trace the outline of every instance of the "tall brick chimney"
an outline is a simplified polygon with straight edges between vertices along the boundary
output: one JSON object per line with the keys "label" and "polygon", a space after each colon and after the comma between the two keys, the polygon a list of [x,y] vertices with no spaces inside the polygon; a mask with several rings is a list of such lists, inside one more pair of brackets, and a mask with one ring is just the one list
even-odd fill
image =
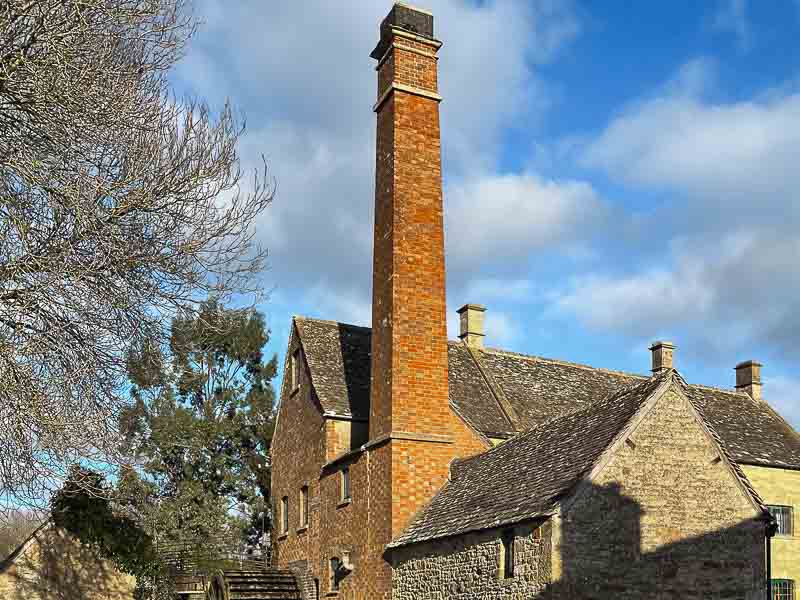
{"label": "tall brick chimney", "polygon": [[385,461],[386,476],[392,483],[391,496],[374,500],[391,518],[391,537],[401,532],[410,518],[446,481],[448,465],[454,454],[453,433],[454,417],[449,408],[443,219],[437,56],[441,43],[434,38],[433,16],[425,11],[397,2],[380,26],[380,40],[371,55],[377,62],[377,101],[374,106],[377,117],[374,252],[372,322],[372,372],[369,435],[372,444],[383,443],[380,456],[370,460]]}

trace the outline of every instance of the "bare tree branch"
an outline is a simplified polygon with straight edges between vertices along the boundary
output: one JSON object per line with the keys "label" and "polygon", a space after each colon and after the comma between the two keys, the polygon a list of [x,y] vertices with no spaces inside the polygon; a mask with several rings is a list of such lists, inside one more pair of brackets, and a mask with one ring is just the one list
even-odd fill
{"label": "bare tree branch", "polygon": [[210,294],[226,302],[233,294],[260,294],[255,275],[263,269],[266,252],[254,242],[255,220],[273,197],[274,185],[264,167],[244,194],[237,145],[244,128],[228,104],[216,115],[202,102],[175,99],[165,78],[181,55],[196,25],[182,0],[0,0],[0,506],[41,501],[77,461],[100,464],[117,462],[117,415],[129,401],[123,389],[126,349],[146,338],[163,340],[172,315],[190,313]]}

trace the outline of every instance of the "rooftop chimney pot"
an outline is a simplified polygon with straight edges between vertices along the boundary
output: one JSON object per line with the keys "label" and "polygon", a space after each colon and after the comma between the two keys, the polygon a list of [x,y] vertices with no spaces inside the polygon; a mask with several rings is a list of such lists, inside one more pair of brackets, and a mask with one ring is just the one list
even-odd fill
{"label": "rooftop chimney pot", "polygon": [[738,364],[735,368],[736,374],[736,389],[747,393],[755,400],[761,400],[761,389],[762,385],[761,378],[761,370],[762,364],[753,360],[749,360]]}
{"label": "rooftop chimney pot", "polygon": [[460,316],[460,331],[459,338],[465,341],[468,346],[481,349],[484,347],[484,314],[486,310],[485,306],[474,304],[466,304],[457,310]]}
{"label": "rooftop chimney pot", "polygon": [[665,371],[674,369],[673,360],[675,345],[668,341],[655,341],[649,348],[652,354],[652,366],[651,371],[654,373],[661,373]]}

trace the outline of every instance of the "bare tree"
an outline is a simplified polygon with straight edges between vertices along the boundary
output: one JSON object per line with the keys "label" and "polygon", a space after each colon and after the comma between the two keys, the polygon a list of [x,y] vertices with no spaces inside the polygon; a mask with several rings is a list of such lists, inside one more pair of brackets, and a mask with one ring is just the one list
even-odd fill
{"label": "bare tree", "polygon": [[32,512],[17,510],[11,510],[8,516],[4,523],[0,524],[0,563],[4,560],[24,542],[25,542],[41,523],[42,521],[41,517]]}
{"label": "bare tree", "polygon": [[0,507],[42,501],[78,460],[96,465],[116,460],[118,414],[127,402],[123,387],[126,348],[145,339],[164,339],[171,315],[192,311],[210,294],[225,302],[234,294],[258,294],[255,275],[264,267],[265,252],[254,240],[255,218],[274,196],[274,185],[265,170],[257,172],[246,193],[239,188],[242,178],[236,145],[244,127],[228,105],[215,115],[204,103],[174,98],[166,76],[182,54],[197,24],[182,0],[0,0]]}

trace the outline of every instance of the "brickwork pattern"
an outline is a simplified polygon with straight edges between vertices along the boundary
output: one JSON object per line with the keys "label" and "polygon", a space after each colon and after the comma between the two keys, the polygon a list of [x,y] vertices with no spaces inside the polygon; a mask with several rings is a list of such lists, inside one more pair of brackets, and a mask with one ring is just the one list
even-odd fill
{"label": "brickwork pattern", "polygon": [[562,516],[558,523],[554,555],[555,590],[574,599],[596,599],[614,597],[619,599],[712,597],[721,600],[761,599],[764,591],[764,524],[755,520],[757,513],[719,456],[717,449],[705,434],[685,399],[671,388],[658,402],[600,474],[595,482]]}
{"label": "brickwork pattern", "polygon": [[[297,390],[290,389],[290,377],[284,377],[277,423],[271,451],[272,458],[273,546],[273,559],[276,565],[285,568],[291,563],[306,560],[310,566],[319,561],[320,508],[323,503],[320,493],[319,475],[321,466],[326,462],[326,422],[316,406],[308,370],[303,360]],[[300,495],[302,486],[308,486],[309,524],[305,530],[300,530]],[[280,500],[288,496],[289,516],[289,529],[285,537],[281,532]],[[301,347],[297,332],[293,327],[284,373],[288,373],[289,357]]]}
{"label": "brickwork pattern", "polygon": [[551,525],[546,523],[540,527],[532,525],[520,525],[515,528],[515,548],[516,560],[515,577],[508,579],[502,579],[500,556],[502,551],[501,530],[494,530],[447,539],[395,551],[392,558],[395,568],[392,600],[471,600],[478,598],[485,600],[529,600],[544,590],[551,581],[550,565],[551,559]]}
{"label": "brickwork pattern", "polygon": [[[396,432],[407,432],[419,437],[432,436],[451,437],[456,430],[456,417],[449,408],[445,289],[445,270],[439,109],[436,100],[396,89],[378,106],[376,160],[371,409],[369,436],[371,440]],[[388,600],[391,596],[391,568],[380,557],[386,544],[405,527],[411,517],[426,503],[446,480],[449,465],[457,449],[455,444],[393,439],[374,454],[376,475],[381,477],[370,493],[375,519],[369,523],[373,555],[367,561],[376,566],[371,598]],[[378,68],[378,99],[393,83],[437,92],[436,42],[424,42],[395,38],[390,42],[419,51],[409,51],[395,46]]]}

